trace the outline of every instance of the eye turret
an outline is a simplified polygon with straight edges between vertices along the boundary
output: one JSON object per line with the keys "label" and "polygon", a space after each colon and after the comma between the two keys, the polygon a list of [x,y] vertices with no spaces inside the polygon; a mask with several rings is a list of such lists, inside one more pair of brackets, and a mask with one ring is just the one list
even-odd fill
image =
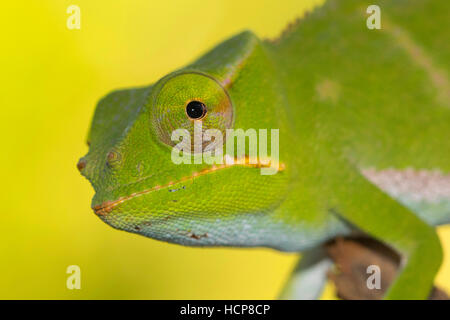
{"label": "eye turret", "polygon": [[[185,129],[191,134],[191,148],[193,151],[194,135],[194,125],[201,125],[202,133],[209,129],[217,129],[225,136],[225,130],[232,127],[233,119],[233,108],[230,97],[224,88],[214,79],[206,75],[198,73],[183,73],[161,80],[163,82],[158,84],[153,103],[150,109],[152,124],[156,131],[158,138],[164,143],[170,146],[174,146],[178,144],[171,139],[173,132],[178,129]],[[211,142],[205,141],[202,146],[205,147]]]}

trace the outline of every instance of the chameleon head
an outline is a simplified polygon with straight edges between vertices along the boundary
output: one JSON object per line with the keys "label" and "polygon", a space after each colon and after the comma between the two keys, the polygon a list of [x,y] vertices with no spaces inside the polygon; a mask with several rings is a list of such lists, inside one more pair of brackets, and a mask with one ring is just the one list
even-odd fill
{"label": "chameleon head", "polygon": [[[195,125],[201,124],[202,133],[209,129],[216,129],[226,137],[225,131],[232,128],[249,129],[278,129],[283,118],[280,103],[280,93],[265,47],[251,32],[245,32],[226,41],[189,66],[164,77],[153,85],[146,87],[116,91],[103,98],[97,106],[88,139],[89,151],[79,162],[78,167],[83,175],[90,181],[96,192],[92,202],[93,211],[105,222],[116,228],[166,241],[191,245],[263,245],[268,241],[264,235],[264,228],[271,213],[281,202],[288,184],[287,171],[282,168],[275,175],[261,175],[261,163],[220,164],[196,163],[192,145],[196,136]],[[177,144],[172,135],[175,129],[185,129],[191,138],[189,149],[183,149],[189,156],[191,163],[174,163],[172,155]],[[210,142],[201,144],[204,151]]]}

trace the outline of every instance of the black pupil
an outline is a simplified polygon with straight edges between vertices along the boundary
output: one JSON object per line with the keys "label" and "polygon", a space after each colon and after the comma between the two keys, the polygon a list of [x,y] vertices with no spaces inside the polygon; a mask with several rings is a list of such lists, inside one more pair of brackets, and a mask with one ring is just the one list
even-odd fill
{"label": "black pupil", "polygon": [[192,101],[188,103],[186,107],[186,112],[188,116],[192,119],[198,119],[203,117],[206,112],[206,107],[202,102],[196,101]]}

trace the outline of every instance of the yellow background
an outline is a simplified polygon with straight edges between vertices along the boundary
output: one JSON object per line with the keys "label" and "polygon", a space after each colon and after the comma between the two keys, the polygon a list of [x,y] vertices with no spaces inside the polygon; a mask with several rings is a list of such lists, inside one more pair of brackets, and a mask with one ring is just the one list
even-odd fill
{"label": "yellow background", "polygon": [[[0,11],[1,53],[1,146],[0,169],[1,178],[0,237],[0,298],[54,298],[197,299],[205,298],[268,299],[275,298],[296,261],[296,256],[263,249],[195,249],[164,243],[112,229],[98,219],[89,208],[93,191],[87,180],[81,177],[75,166],[78,159],[87,152],[85,141],[91,118],[98,99],[113,89],[152,83],[165,74],[191,61],[215,44],[245,28],[253,29],[260,37],[275,37],[286,24],[320,1],[285,0],[281,1],[245,1],[241,0],[207,1],[188,0],[100,1],[89,0],[4,2]],[[447,258],[436,282],[450,291],[450,228],[440,230]],[[81,266],[82,290],[67,290],[66,285],[66,267],[73,264]],[[72,3],[81,8],[81,30],[70,30],[66,28],[67,8]],[[332,296],[329,288],[327,297]]]}

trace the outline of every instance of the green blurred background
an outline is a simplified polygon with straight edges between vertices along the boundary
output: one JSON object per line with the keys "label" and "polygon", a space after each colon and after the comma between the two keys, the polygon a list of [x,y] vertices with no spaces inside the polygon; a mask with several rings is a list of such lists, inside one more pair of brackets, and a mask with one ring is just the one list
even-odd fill
{"label": "green blurred background", "polygon": [[[85,140],[96,103],[103,95],[117,88],[149,84],[172,70],[188,63],[217,43],[243,29],[252,29],[261,37],[275,37],[288,23],[323,1],[280,0],[276,1],[211,0],[207,1],[187,0],[101,1],[88,0],[68,1],[48,1],[4,2],[0,12],[1,48],[1,110],[2,156],[0,160],[1,187],[0,258],[0,298],[43,299],[91,298],[98,299],[118,298],[133,299],[271,299],[276,297],[297,259],[296,255],[279,253],[268,249],[206,249],[190,248],[164,243],[112,229],[98,219],[89,208],[93,192],[87,180],[81,177],[75,166],[79,157],[87,152]],[[447,257],[436,281],[450,292],[450,227],[439,229]],[[74,264],[81,267],[81,290],[67,290],[66,285],[66,267]],[[73,3],[81,8],[81,30],[70,30],[66,27],[67,7]],[[328,286],[324,298],[332,298],[333,287]]]}

